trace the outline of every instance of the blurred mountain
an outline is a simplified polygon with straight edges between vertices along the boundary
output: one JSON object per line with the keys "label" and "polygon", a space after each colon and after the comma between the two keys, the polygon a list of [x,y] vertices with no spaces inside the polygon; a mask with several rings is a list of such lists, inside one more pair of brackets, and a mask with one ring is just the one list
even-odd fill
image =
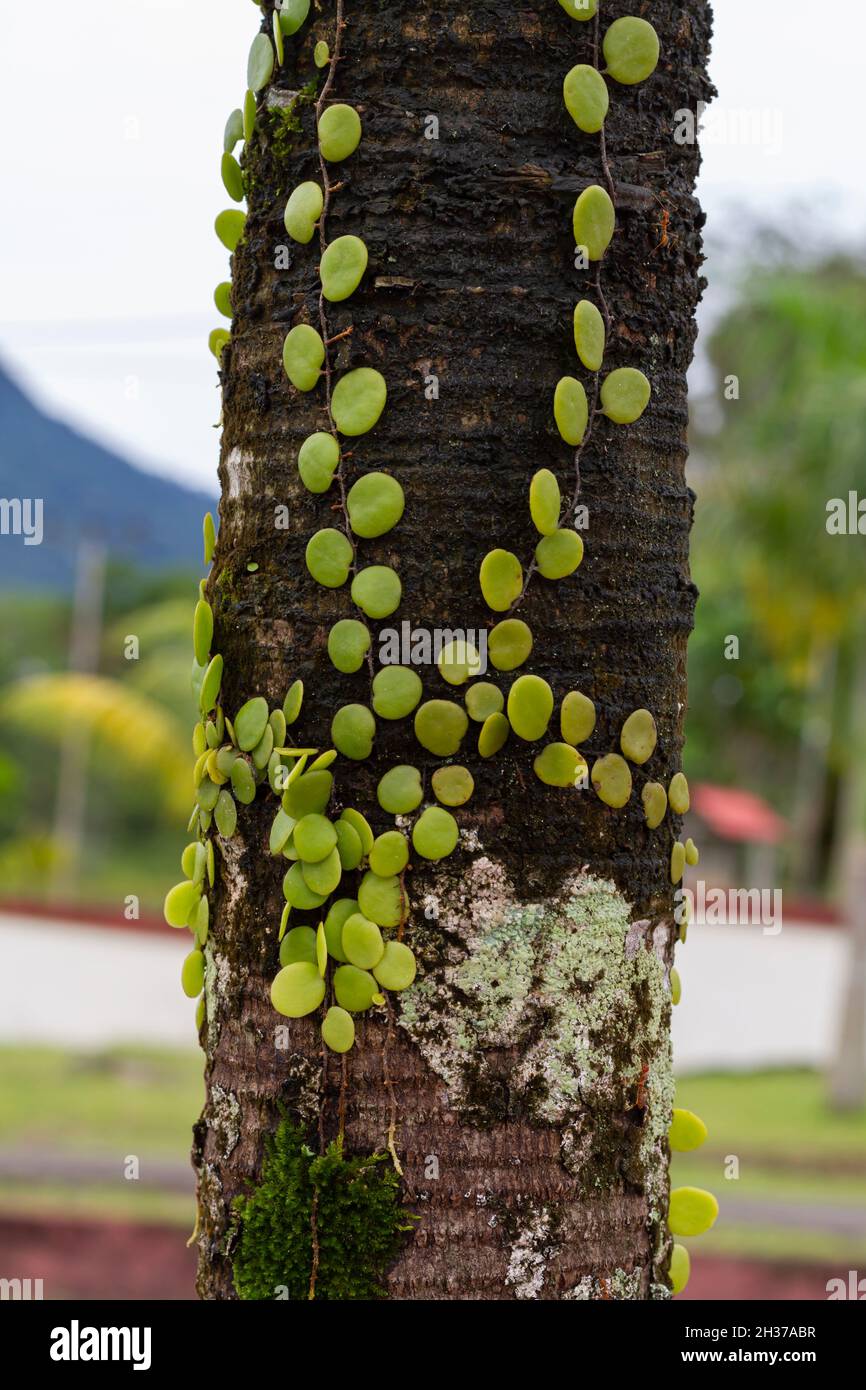
{"label": "blurred mountain", "polygon": [[[73,580],[75,557],[80,538],[86,535],[103,542],[111,556],[150,569],[198,569],[201,565],[201,524],[204,511],[213,510],[217,496],[195,491],[139,469],[86,436],[41,411],[0,365],[0,574],[0,588],[71,589]],[[13,534],[15,513],[4,507],[2,499],[42,499],[43,538],[40,544],[25,545],[23,534]]]}

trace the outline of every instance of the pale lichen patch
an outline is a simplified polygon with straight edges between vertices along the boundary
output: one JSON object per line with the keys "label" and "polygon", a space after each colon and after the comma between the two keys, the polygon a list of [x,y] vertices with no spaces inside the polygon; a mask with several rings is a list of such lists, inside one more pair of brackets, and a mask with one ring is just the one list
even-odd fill
{"label": "pale lichen patch", "polygon": [[243,452],[240,447],[235,446],[228,453],[225,460],[225,466],[227,481],[227,496],[229,500],[236,500],[250,490],[252,473],[250,465],[251,461],[250,457]]}
{"label": "pale lichen patch", "polygon": [[630,1272],[617,1268],[608,1276],[595,1277],[587,1275],[576,1285],[562,1296],[565,1301],[637,1301],[641,1299],[642,1276],[639,1269]]}
{"label": "pale lichen patch", "polygon": [[536,1300],[541,1296],[549,1263],[556,1250],[556,1243],[552,1236],[553,1224],[549,1211],[543,1207],[532,1209],[511,1244],[505,1282],[514,1289],[515,1298],[519,1300]]}
{"label": "pale lichen patch", "polygon": [[509,1084],[525,1096],[534,1120],[565,1124],[587,1108],[625,1094],[632,1079],[620,1075],[621,1056],[654,1058],[666,1046],[667,994],[664,965],[650,948],[627,950],[631,925],[631,906],[611,883],[582,873],[568,883],[558,898],[533,905],[518,902],[501,867],[482,857],[471,866],[456,903],[437,903],[440,927],[450,935],[445,967],[423,979],[403,998],[401,1024],[452,1091],[456,1105],[467,1102],[470,1083],[491,1051],[515,1049]]}
{"label": "pale lichen patch", "polygon": [[228,1158],[239,1141],[240,1135],[241,1108],[236,1096],[217,1084],[212,1084],[210,1094],[210,1105],[207,1120],[208,1126],[215,1134],[224,1160]]}

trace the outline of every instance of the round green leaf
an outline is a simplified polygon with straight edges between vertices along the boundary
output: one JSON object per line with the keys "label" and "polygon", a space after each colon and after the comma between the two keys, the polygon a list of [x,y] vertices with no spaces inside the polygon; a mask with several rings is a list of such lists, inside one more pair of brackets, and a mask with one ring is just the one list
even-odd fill
{"label": "round green leaf", "polygon": [[280,943],[279,959],[281,967],[301,961],[317,965],[317,956],[316,933],[311,926],[298,926],[288,931]]}
{"label": "round green leaf", "polygon": [[364,876],[358,890],[358,900],[360,912],[381,927],[397,927],[401,920],[403,905],[403,895],[399,879],[396,875],[388,876],[380,876],[369,870]]}
{"label": "round green leaf", "polygon": [[334,827],[337,838],[337,849],[343,870],[351,871],[358,867],[363,857],[363,850],[360,836],[355,828],[343,819],[337,821]]}
{"label": "round green leaf", "polygon": [[204,666],[208,663],[214,628],[213,612],[209,604],[204,600],[199,600],[195,608],[193,630],[193,641],[196,660],[200,666]]}
{"label": "round green leaf", "polygon": [[263,89],[271,80],[274,69],[274,50],[269,35],[260,32],[254,39],[249,52],[247,68],[247,86],[252,92],[257,93]]}
{"label": "round green leaf", "polygon": [[683,1186],[672,1190],[670,1196],[669,1219],[669,1228],[674,1235],[685,1236],[696,1236],[702,1234],[711,1228],[717,1219],[719,1208],[717,1200],[712,1193],[695,1187]]}
{"label": "round green leaf", "polygon": [[294,819],[286,814],[284,810],[280,807],[272,824],[269,836],[269,847],[271,854],[275,855],[281,852],[292,834],[296,823]]}
{"label": "round green leaf", "polygon": [[328,805],[333,789],[333,776],[328,770],[318,770],[305,773],[299,776],[287,786],[282,799],[283,810],[295,820],[300,820],[306,815],[314,812],[324,813]]}
{"label": "round green leaf", "polygon": [[313,893],[321,895],[323,899],[329,895],[339,886],[342,876],[342,865],[336,846],[325,858],[318,862],[314,863],[301,862],[301,868],[304,880],[307,886]]}
{"label": "round green leaf", "polygon": [[370,852],[369,863],[373,872],[383,877],[398,875],[405,869],[409,858],[409,846],[405,836],[400,832],[395,830],[383,833],[377,837]]}
{"label": "round green leaf", "polygon": [[510,552],[500,548],[489,552],[484,558],[481,564],[479,577],[482,594],[485,601],[490,608],[497,612],[507,611],[515,600],[519,597],[523,587],[523,572],[521,564],[517,556]]}
{"label": "round green leaf", "polygon": [[302,860],[308,863],[315,863],[324,860],[335,848],[337,841],[336,832],[330,820],[320,813],[309,813],[298,821],[294,827],[294,844]]}
{"label": "round green leaf", "polygon": [[383,535],[399,522],[404,510],[405,500],[403,489],[398,481],[389,475],[381,472],[371,472],[358,479],[351,488],[347,496],[347,508],[352,529],[360,538],[371,539]]}
{"label": "round green leaf", "polygon": [[204,562],[206,566],[210,565],[213,558],[216,542],[216,529],[212,514],[209,512],[204,515],[203,523]]}
{"label": "round green leaf", "polygon": [[377,984],[372,975],[350,964],[341,965],[335,970],[333,980],[334,992],[339,1005],[346,1010],[354,1013],[363,1012],[370,1008],[377,992]]}
{"label": "round green leaf", "polygon": [[301,446],[298,455],[298,470],[303,483],[309,491],[315,494],[321,494],[329,489],[340,460],[340,448],[335,436],[322,432],[316,432],[308,437]]}
{"label": "round green leaf", "polygon": [[243,758],[238,757],[234,762],[231,772],[231,781],[232,789],[235,799],[245,805],[251,804],[255,800],[256,790],[256,785],[253,773],[248,762]]}
{"label": "round green leaf", "polygon": [[283,703],[283,713],[287,726],[294,724],[299,716],[303,700],[304,688],[302,680],[296,680],[289,689]]}
{"label": "round green leaf", "polygon": [[478,745],[479,754],[483,758],[488,758],[492,756],[502,748],[508,739],[511,727],[504,713],[496,712],[486,718],[479,734]]}
{"label": "round green leaf", "polygon": [[588,739],[594,730],[596,722],[596,712],[594,703],[579,691],[572,691],[565,696],[562,702],[560,714],[560,729],[562,737],[565,742],[576,746]]}
{"label": "round green leaf", "polygon": [[467,691],[465,697],[465,703],[468,714],[472,720],[483,723],[492,714],[501,711],[504,707],[504,696],[497,686],[489,682],[482,682],[474,683]]}
{"label": "round green leaf", "polygon": [[317,68],[324,68],[330,63],[330,51],[328,42],[321,40],[316,43],[314,51],[314,61]]}
{"label": "round green leaf", "polygon": [[240,210],[230,209],[220,212],[216,217],[214,226],[218,238],[225,247],[231,252],[235,251],[243,236],[246,220],[246,214]]}
{"label": "round green leaf", "polygon": [[206,777],[197,787],[196,798],[199,806],[203,811],[212,812],[218,799],[220,789],[219,785]]}
{"label": "round green leaf", "polygon": [[589,260],[595,262],[603,257],[612,239],[615,227],[615,209],[608,193],[599,185],[590,185],[581,193],[576,201],[572,220],[574,241],[576,246],[585,248]]}
{"label": "round green leaf", "polygon": [[703,1121],[689,1109],[673,1108],[672,1119],[668,1134],[670,1148],[677,1152],[688,1152],[699,1148],[706,1140],[708,1131]]}
{"label": "round green leaf", "polygon": [[181,978],[183,993],[190,998],[196,998],[201,994],[204,987],[204,979],[205,959],[203,953],[200,949],[195,949],[187,955],[182,965]]}
{"label": "round green leaf", "polygon": [[548,536],[543,536],[536,547],[535,555],[539,571],[543,577],[553,580],[561,579],[570,575],[578,568],[582,560],[584,548],[582,539],[578,533],[571,529],[561,529]]}
{"label": "round green leaf", "polygon": [[552,534],[558,527],[561,510],[561,493],[556,476],[547,468],[537,471],[530,483],[529,498],[530,514],[534,525],[542,536]]}
{"label": "round green leaf", "polygon": [[374,369],[361,367],[348,372],[337,382],[332,399],[332,415],[337,429],[345,435],[353,437],[363,435],[374,427],[381,415],[387,401],[387,389],[384,377]]}
{"label": "round green leaf", "polygon": [[271,998],[274,1009],[285,1017],[299,1018],[313,1013],[323,1002],[326,991],[325,981],[319,974],[317,965],[308,961],[298,961],[282,968],[272,982]]}
{"label": "round green leaf", "polygon": [[328,950],[330,955],[339,962],[346,963],[346,957],[342,949],[342,931],[346,920],[353,914],[358,912],[358,904],[356,900],[347,898],[342,898],[333,903],[324,921],[324,928]]}
{"label": "round green leaf", "polygon": [[690,807],[690,797],[687,779],[683,773],[677,772],[670,781],[668,792],[669,804],[674,813],[680,815],[686,814]]}
{"label": "round green leaf", "polygon": [[[679,973],[675,967],[672,967],[670,971],[670,981],[671,999],[672,1005],[676,1006],[680,1003],[682,995],[682,987]],[[681,940],[685,940],[684,929],[684,924],[680,924]]]}
{"label": "round green leaf", "polygon": [[664,819],[667,809],[668,799],[664,786],[657,782],[647,782],[643,788],[641,794],[646,824],[651,829],[657,828]]}
{"label": "round green leaf", "polygon": [[226,123],[224,134],[224,143],[223,147],[225,153],[232,153],[237,145],[244,137],[243,112],[239,109],[235,109],[231,113]]}
{"label": "round green leaf", "polygon": [[243,116],[244,139],[248,144],[254,132],[257,113],[257,106],[255,93],[247,89],[244,97]]}
{"label": "round green leaf", "polygon": [[676,885],[682,880],[686,863],[685,847],[681,842],[677,841],[673,845],[671,853],[670,872],[670,879],[672,884]]}
{"label": "round green leaf", "polygon": [[534,760],[533,769],[540,780],[548,785],[562,788],[575,786],[578,780],[586,775],[587,765],[581,754],[571,745],[566,743],[553,743],[546,746]]}
{"label": "round green leaf", "polygon": [[608,73],[621,84],[634,85],[648,78],[657,66],[660,50],[658,37],[652,25],[644,19],[633,16],[626,16],[614,21],[607,30],[603,40],[603,51]]}
{"label": "round green leaf", "polygon": [[489,635],[488,642],[488,653],[492,665],[499,671],[510,671],[516,669],[527,660],[532,650],[533,642],[531,631],[524,621],[517,619],[505,619],[494,626]]}
{"label": "round green leaf", "polygon": [[605,379],[601,386],[600,399],[602,412],[616,424],[627,425],[635,422],[642,415],[648,404],[651,396],[651,387],[649,381],[642,372],[633,368],[621,368],[613,371]]}
{"label": "round green leaf", "polygon": [[368,855],[372,847],[374,840],[373,833],[366,819],[360,812],[353,808],[346,808],[342,811],[340,819],[346,822],[354,828],[359,837],[364,855]]}
{"label": "round green leaf", "polygon": [[417,711],[414,722],[415,735],[425,749],[441,757],[448,757],[457,752],[468,727],[468,718],[462,707],[450,701],[436,699],[425,702]]}
{"label": "round green leaf", "polygon": [[650,711],[642,709],[633,712],[625,721],[620,738],[621,750],[630,761],[638,765],[643,765],[651,756],[655,749],[657,741],[657,731],[655,721]]}
{"label": "round green leaf", "polygon": [[360,118],[355,108],[343,103],[338,103],[325,109],[318,124],[318,135],[320,148],[323,158],[331,162],[340,162],[349,157],[356,149],[360,142],[362,131]]}
{"label": "round green leaf", "polygon": [[353,760],[362,760],[370,756],[375,734],[375,720],[369,708],[361,704],[350,704],[342,706],[336,713],[331,724],[331,741],[341,754]]}
{"label": "round green leaf", "polygon": [[421,775],[417,768],[406,765],[399,765],[389,770],[380,780],[377,789],[377,799],[383,810],[394,815],[407,815],[417,808],[423,798]]}
{"label": "round green leaf", "polygon": [[305,554],[306,564],[309,572],[316,581],[325,587],[336,588],[345,583],[350,571],[354,552],[350,542],[343,532],[331,527],[316,532],[308,543]]}
{"label": "round green leaf", "polygon": [[244,197],[243,175],[239,164],[232,154],[224,153],[221,162],[221,175],[223,184],[230,197],[237,202],[241,202]]}
{"label": "round green leaf", "polygon": [[214,810],[214,820],[219,833],[224,839],[229,839],[234,835],[237,822],[237,810],[234,798],[224,787],[219,793]]}
{"label": "round green leaf", "polygon": [[585,21],[592,19],[597,12],[598,0],[559,0],[559,3],[572,20]]}
{"label": "round green leaf", "polygon": [[548,683],[537,675],[525,675],[517,678],[509,692],[507,704],[507,716],[511,727],[520,738],[526,741],[535,741],[545,735],[553,710],[553,693]]}
{"label": "round green leaf", "polygon": [[312,910],[321,906],[327,897],[327,893],[318,893],[311,889],[305,880],[301,862],[292,863],[283,880],[283,891],[286,901],[293,907],[299,910]]}
{"label": "round green leaf", "polygon": [[582,442],[588,422],[589,410],[585,389],[577,379],[567,376],[559,380],[555,389],[553,406],[555,422],[561,437],[568,444],[575,447]]}
{"label": "round green leaf", "polygon": [[272,17],[272,30],[276,54],[276,61],[278,65],[282,66],[285,58],[285,49],[283,32],[277,10],[275,10]]}
{"label": "round green leaf", "polygon": [[690,1258],[688,1250],[681,1244],[675,1243],[672,1248],[669,1272],[672,1294],[676,1295],[682,1292],[687,1286],[690,1275]]}
{"label": "round green leaf", "polygon": [[233,315],[233,311],[231,301],[231,280],[218,284],[214,292],[214,301],[217,308],[225,317],[231,319]]}
{"label": "round green leaf", "polygon": [[472,796],[474,789],[474,780],[468,769],[459,765],[451,765],[437,769],[432,776],[432,787],[437,800],[445,806],[454,807],[464,805]]}
{"label": "round green leaf", "polygon": [[425,810],[413,827],[412,836],[413,845],[418,854],[427,860],[437,861],[451,854],[457,845],[459,837],[459,829],[456,820],[449,812],[438,806],[432,806]]}
{"label": "round green leaf", "polygon": [[395,665],[387,665],[378,670],[372,682],[372,702],[374,713],[387,720],[401,719],[411,713],[417,706],[421,698],[423,689],[420,677],[411,668]]}
{"label": "round green leaf", "polygon": [[414,955],[410,948],[401,942],[392,940],[386,943],[383,956],[373,970],[376,981],[385,989],[397,992],[406,989],[413,983],[416,973],[416,963]]}
{"label": "round green leaf", "polygon": [[309,12],[310,0],[280,0],[278,13],[280,26],[284,35],[292,35],[298,31],[305,21]]}
{"label": "round green leaf", "polygon": [[223,671],[223,657],[218,654],[212,658],[205,671],[200,690],[199,703],[202,714],[207,714],[214,708],[219,694]]}
{"label": "round green leaf", "polygon": [[348,298],[357,289],[367,268],[368,254],[365,243],[355,235],[345,235],[337,238],[327,246],[320,263],[320,278],[324,297],[331,302],[340,302]]}
{"label": "round green leaf", "polygon": [[371,619],[378,620],[390,615],[399,607],[402,595],[402,587],[399,577],[394,570],[386,566],[373,565],[360,570],[353,579],[351,587],[351,597],[355,604]]}
{"label": "round green leaf", "polygon": [[169,926],[177,928],[185,927],[190,916],[195,910],[201,897],[201,885],[188,881],[183,881],[170,889],[166,896],[164,904],[164,913],[165,919]]}
{"label": "round green leaf", "polygon": [[343,927],[341,945],[349,963],[363,970],[368,970],[378,964],[384,953],[384,942],[379,927],[359,912],[348,918]]}
{"label": "round green leaf", "polygon": [[310,324],[298,324],[290,331],[285,340],[283,350],[283,364],[287,375],[294,386],[301,391],[310,391],[315,387],[321,374],[321,368],[325,358],[325,348],[321,336]]}
{"label": "round green leaf", "polygon": [[355,1040],[355,1029],[353,1020],[349,1012],[338,1006],[332,1006],[328,1010],[323,1021],[321,1031],[322,1038],[327,1047],[332,1051],[339,1054],[346,1053],[351,1050]]}
{"label": "round green leaf", "polygon": [[230,334],[225,328],[218,328],[211,331],[208,341],[208,345],[211,352],[217,360],[219,362],[224,349],[230,341]]}
{"label": "round green leaf", "polygon": [[585,64],[574,66],[566,75],[563,84],[563,95],[566,108],[580,130],[587,133],[597,133],[603,126],[609,108],[609,93],[604,79],[595,67]]}
{"label": "round green leaf", "polygon": [[284,214],[284,225],[289,236],[298,243],[306,245],[312,240],[316,226],[322,214],[324,203],[323,189],[316,181],[306,181],[294,189],[287,202]]}
{"label": "round green leaf", "polygon": [[244,752],[251,751],[260,741],[268,724],[269,712],[267,701],[262,697],[254,697],[245,703],[238,712],[234,721],[235,737],[239,748]]}
{"label": "round green leaf", "polygon": [[328,639],[328,652],[331,660],[336,669],[347,674],[355,673],[360,669],[371,646],[370,632],[364,623],[354,619],[344,619],[339,621],[331,628]]}
{"label": "round green leaf", "polygon": [[593,765],[591,777],[592,784],[599,798],[607,805],[617,809],[624,807],[630,798],[632,790],[632,778],[630,770],[624,759],[617,754],[611,753],[597,760]]}
{"label": "round green leaf", "polygon": [[599,371],[602,365],[606,343],[606,335],[604,319],[597,307],[589,300],[583,299],[575,306],[573,318],[574,340],[577,354],[584,367],[593,372]]}
{"label": "round green leaf", "polygon": [[469,678],[480,674],[482,663],[480,655],[474,646],[463,638],[458,638],[448,643],[442,648],[437,663],[440,674],[449,684],[456,686],[465,684]]}

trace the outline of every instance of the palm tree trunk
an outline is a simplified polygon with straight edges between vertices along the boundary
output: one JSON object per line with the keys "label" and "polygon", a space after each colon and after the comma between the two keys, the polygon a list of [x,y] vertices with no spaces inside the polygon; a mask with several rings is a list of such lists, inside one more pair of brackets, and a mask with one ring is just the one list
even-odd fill
{"label": "palm tree trunk", "polygon": [[[322,1143],[343,1128],[347,1153],[393,1150],[402,1169],[405,1200],[420,1219],[386,1278],[392,1299],[665,1297],[668,1128],[672,1095],[667,974],[674,944],[670,855],[678,820],[647,831],[638,790],[624,811],[611,810],[589,789],[544,787],[531,768],[538,747],[513,738],[494,759],[476,757],[474,725],[460,755],[476,779],[473,800],[456,813],[463,833],[456,854],[436,864],[415,860],[406,882],[412,908],[405,935],[420,961],[419,980],[388,1015],[365,1014],[347,1062],[322,1054],[316,1020],[291,1022],[289,1050],[278,1049],[268,987],[276,967],[282,867],[266,853],[272,799],[246,807],[220,866],[208,953],[207,1098],[193,1153],[200,1189],[199,1292],[206,1299],[234,1298],[232,1200],[261,1174],[263,1143],[283,1106]],[[532,473],[550,467],[568,496],[575,487],[574,453],[555,433],[551,395],[560,376],[578,374],[570,321],[578,297],[594,297],[594,272],[575,269],[570,215],[578,192],[605,179],[598,136],[579,133],[562,106],[562,78],[573,64],[594,62],[598,24],[573,22],[555,1],[364,5],[348,0],[333,97],[359,109],[365,135],[328,207],[327,240],[352,232],[367,242],[370,266],[360,291],[328,309],[328,324],[331,368],[376,367],[388,381],[388,405],[376,429],[355,442],[344,482],[380,466],[401,480],[408,502],[401,523],[380,541],[362,542],[364,563],[394,564],[403,582],[401,609],[379,626],[479,629],[492,625],[477,584],[481,558],[499,545],[528,560],[536,541],[526,497]],[[638,706],[654,712],[660,737],[647,774],[664,783],[680,767],[686,652],[696,593],[687,572],[692,496],[686,485],[686,384],[700,284],[702,216],[693,196],[698,150],[673,142],[674,112],[709,98],[707,0],[656,0],[650,16],[662,42],[659,69],[639,88],[612,83],[606,150],[617,203],[617,232],[599,273],[612,324],[604,367],[637,366],[652,380],[653,402],[637,425],[617,427],[599,415],[580,461],[580,502],[589,509],[582,568],[557,584],[534,576],[520,610],[535,639],[528,666],[561,696],[577,688],[595,700],[599,721],[584,749],[588,761],[617,747],[624,718]],[[301,91],[313,75],[313,41],[334,38],[335,3],[326,0],[287,48],[285,65],[261,100],[256,133],[245,154],[250,216],[233,264],[235,323],[221,363],[224,403],[220,537],[210,585],[228,712],[259,692],[276,705],[297,676],[307,685],[302,741],[327,748],[332,713],[347,701],[370,702],[366,674],[338,675],[325,650],[330,625],[353,612],[346,589],[324,590],[305,571],[304,548],[316,529],[336,524],[332,497],[306,493],[294,468],[298,447],[311,431],[328,428],[323,388],[302,396],[289,385],[280,362],[284,335],[295,322],[318,324],[317,251],[291,243],[289,269],[279,268],[286,197],[302,179],[319,179],[313,101]],[[377,779],[397,762],[435,770],[406,720],[380,727],[370,759],[336,765],[338,803],[360,807],[381,832],[394,824],[375,809]],[[602,0],[603,24],[641,8],[637,0]],[[435,669],[419,669],[428,699],[449,694]],[[274,528],[275,507],[288,506],[288,530]]]}

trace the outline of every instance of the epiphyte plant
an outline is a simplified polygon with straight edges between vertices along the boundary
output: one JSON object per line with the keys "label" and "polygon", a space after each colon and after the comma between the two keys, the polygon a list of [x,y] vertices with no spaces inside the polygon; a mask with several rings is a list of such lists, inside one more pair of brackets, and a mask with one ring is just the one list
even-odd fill
{"label": "epiphyte plant", "polygon": [[[293,1019],[316,1015],[325,1047],[344,1056],[355,1044],[355,1017],[374,1009],[391,1010],[390,995],[413,987],[417,961],[403,937],[411,928],[408,878],[418,860],[435,862],[455,852],[460,842],[459,810],[476,792],[471,768],[445,761],[430,777],[434,802],[425,801],[429,759],[471,758],[470,741],[483,761],[526,743],[536,777],[549,788],[590,787],[611,811],[627,807],[638,783],[647,830],[656,831],[689,806],[685,777],[650,781],[643,767],[660,757],[655,719],[649,710],[636,709],[623,721],[616,749],[583,752],[598,724],[595,703],[579,690],[554,691],[549,682],[524,669],[534,650],[531,628],[515,615],[534,577],[554,583],[572,579],[584,559],[584,541],[570,521],[581,492],[580,461],[602,419],[615,426],[636,425],[652,401],[649,378],[632,364],[604,371],[605,356],[618,342],[602,283],[604,261],[617,233],[617,192],[604,145],[612,82],[631,86],[649,78],[659,58],[658,41],[650,23],[627,17],[613,22],[603,39],[604,69],[580,63],[563,79],[564,104],[580,135],[599,136],[603,180],[580,191],[571,216],[575,244],[594,277],[572,311],[576,372],[554,383],[553,418],[560,437],[573,450],[574,485],[565,492],[552,468],[541,468],[528,481],[528,517],[536,533],[531,560],[494,548],[479,561],[480,594],[496,618],[489,635],[489,653],[497,678],[481,682],[465,650],[441,664],[442,697],[424,700],[421,682],[408,668],[375,668],[370,624],[397,611],[403,595],[399,573],[390,565],[363,563],[363,542],[387,535],[401,520],[407,500],[400,480],[382,469],[352,477],[352,450],[344,445],[373,431],[387,407],[388,387],[382,372],[364,365],[335,374],[328,305],[350,303],[368,274],[370,255],[364,241],[351,231],[328,241],[328,217],[342,182],[329,166],[353,159],[363,142],[365,126],[353,105],[332,99],[343,43],[342,4],[332,44],[319,39],[313,51],[319,174],[291,190],[283,213],[287,233],[308,255],[319,276],[318,313],[314,324],[300,311],[283,344],[283,368],[291,389],[315,397],[323,418],[297,451],[297,474],[312,497],[321,499],[324,523],[308,537],[304,556],[309,576],[326,590],[345,591],[353,604],[328,632],[327,652],[336,670],[369,682],[369,690],[330,713],[331,748],[295,746],[292,735],[303,709],[297,681],[280,708],[253,694],[230,720],[221,709],[222,658],[212,653],[214,615],[203,591],[196,609],[194,685],[200,694],[202,717],[194,735],[196,804],[190,824],[199,838],[184,853],[184,880],[167,895],[166,915],[173,926],[189,926],[196,943],[183,968],[183,989],[198,994],[204,984],[214,849],[233,837],[244,808],[269,791],[279,802],[269,836],[270,854],[287,861],[271,1000],[278,1013]],[[292,1],[275,11],[273,34],[258,33],[250,51],[244,105],[228,118],[222,162],[223,183],[234,202],[243,195],[244,163],[233,155],[238,141],[253,138],[261,96],[284,59],[286,41],[301,32],[309,16],[309,0]],[[383,721],[410,720],[423,769],[398,763],[379,779],[375,806],[360,810],[340,804],[336,759],[362,762],[370,757]],[[671,1231],[688,1236],[706,1219],[706,1206],[690,1196],[671,1207]],[[217,217],[216,234],[231,253],[241,244],[246,228],[245,213],[230,208]],[[599,22],[596,0],[557,0],[571,20]],[[672,838],[671,881],[676,884],[697,850]],[[231,281],[214,291],[218,311],[231,318]],[[210,336],[218,360],[232,339],[223,326]],[[676,1246],[670,1267],[675,1288],[682,1282],[682,1247]],[[206,561],[214,558],[213,522],[206,520]],[[551,742],[550,727],[558,702],[560,738]],[[400,820],[382,830],[382,813]]]}

